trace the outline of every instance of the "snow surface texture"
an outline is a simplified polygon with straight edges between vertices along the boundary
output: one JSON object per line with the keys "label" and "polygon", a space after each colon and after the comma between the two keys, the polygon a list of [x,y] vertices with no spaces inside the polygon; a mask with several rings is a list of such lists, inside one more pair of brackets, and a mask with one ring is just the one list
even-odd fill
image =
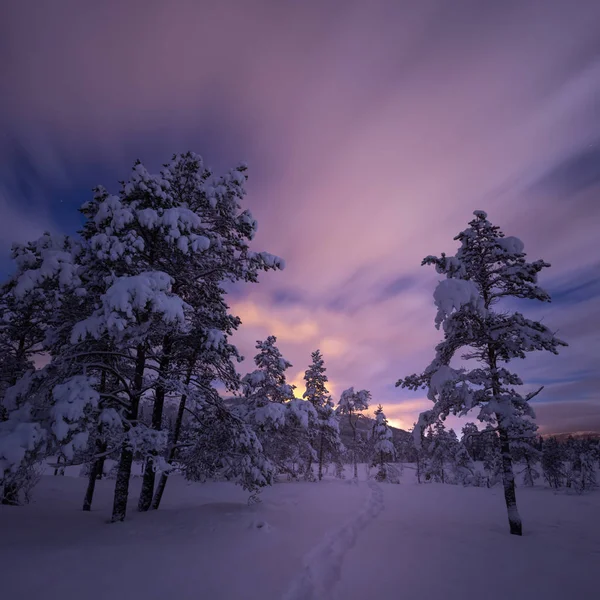
{"label": "snow surface texture", "polygon": [[366,527],[384,508],[382,488],[376,483],[369,480],[370,493],[363,509],[346,523],[338,530],[326,535],[321,543],[306,557],[303,571],[284,596],[284,600],[317,600],[331,597],[331,593],[340,578],[344,556],[355,543],[360,531]]}
{"label": "snow surface texture", "polygon": [[91,514],[80,511],[86,478],[44,476],[35,493],[33,503],[23,507],[0,507],[0,583],[3,597],[12,600],[47,598],[99,600],[107,598],[246,600],[257,598],[264,600],[357,600],[386,598],[468,600],[588,599],[597,597],[597,568],[600,555],[600,491],[580,496],[553,492],[544,487],[518,488],[519,507],[524,521],[524,536],[520,538],[508,534],[502,488],[476,488],[437,484],[416,485],[413,470],[406,468],[400,485],[367,483],[363,466],[359,483],[335,480],[329,475],[321,483],[282,483],[264,491],[262,504],[247,506],[247,493],[228,483],[189,484],[173,475],[160,510],[141,513],[134,511],[141,478],[133,477],[129,519],[124,523],[108,524],[114,481],[99,481]]}

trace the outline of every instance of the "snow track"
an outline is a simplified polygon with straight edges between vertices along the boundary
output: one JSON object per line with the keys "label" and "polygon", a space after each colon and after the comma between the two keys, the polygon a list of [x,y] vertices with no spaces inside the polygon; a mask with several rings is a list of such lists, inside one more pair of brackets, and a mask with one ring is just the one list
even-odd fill
{"label": "snow track", "polygon": [[331,597],[334,588],[340,579],[341,571],[345,555],[355,543],[359,533],[384,509],[383,489],[375,482],[369,481],[367,485],[371,491],[362,510],[352,519],[337,530],[326,535],[319,545],[305,556],[303,570],[293,582],[283,596],[283,600],[321,600]]}

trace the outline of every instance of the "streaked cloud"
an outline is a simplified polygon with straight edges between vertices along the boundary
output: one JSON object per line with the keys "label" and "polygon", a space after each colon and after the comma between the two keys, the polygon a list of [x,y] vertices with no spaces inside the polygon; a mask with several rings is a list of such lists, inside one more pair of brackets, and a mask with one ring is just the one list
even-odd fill
{"label": "streaked cloud", "polygon": [[[556,304],[525,309],[555,327],[571,345],[557,357],[532,357],[523,368],[524,378],[545,384],[543,406],[561,402],[583,418],[590,414],[581,402],[600,405],[596,378],[600,323],[595,281],[598,273],[597,225],[600,221],[600,123],[596,114],[600,89],[600,4],[594,1],[541,3],[530,0],[506,3],[425,1],[411,4],[385,1],[287,3],[251,0],[213,3],[105,2],[90,6],[68,0],[59,3],[10,3],[0,22],[0,91],[6,104],[0,116],[1,237],[31,238],[48,222],[75,229],[75,209],[98,183],[114,189],[138,156],[155,169],[174,151],[194,149],[219,170],[243,159],[250,163],[248,204],[260,223],[255,245],[285,257],[287,270],[232,293],[229,301],[244,323],[235,339],[248,359],[254,355],[254,341],[276,334],[283,352],[302,375],[315,348],[322,348],[335,394],[351,385],[369,389],[399,423],[415,420],[414,396],[394,387],[395,380],[428,364],[440,334],[433,328],[435,272],[419,266],[424,255],[455,250],[454,235],[464,228],[474,209],[483,209],[510,235],[521,236],[532,259],[542,257],[554,265],[541,280],[556,296]],[[565,413],[541,408],[540,423],[551,428]]]}

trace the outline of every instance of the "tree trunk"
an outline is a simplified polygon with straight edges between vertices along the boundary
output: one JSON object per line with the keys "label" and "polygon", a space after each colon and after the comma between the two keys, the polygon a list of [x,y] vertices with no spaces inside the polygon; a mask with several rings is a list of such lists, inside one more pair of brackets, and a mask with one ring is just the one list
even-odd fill
{"label": "tree trunk", "polygon": [[[98,459],[97,478],[98,480],[102,480],[104,475],[104,467],[106,459],[105,455],[102,456],[102,457]],[[102,447],[103,448],[102,452],[106,452],[107,447],[104,443]]]}
{"label": "tree trunk", "polygon": [[[95,459],[91,467],[88,478],[88,484],[83,504],[83,511],[90,511],[91,509],[97,479],[101,479],[104,465],[105,457]],[[98,452],[101,453],[105,452],[107,447],[106,443],[99,442],[97,445]]]}
{"label": "tree trunk", "polygon": [[[152,418],[152,428],[158,431],[162,429],[162,423],[165,395],[166,394],[165,381],[170,364],[172,345],[172,341],[169,335],[164,337],[163,344],[163,351],[159,366],[158,379],[155,395]],[[155,452],[147,457],[143,478],[142,487],[138,504],[138,511],[146,511],[151,507],[154,491],[156,472],[155,474],[154,460]]]}
{"label": "tree trunk", "polygon": [[522,522],[517,508],[514,476],[510,451],[510,444],[508,434],[504,428],[499,428],[499,433],[502,458],[502,469],[504,492],[508,515],[510,529],[510,533],[514,535],[522,535]]}
{"label": "tree trunk", "polygon": [[[97,479],[101,478],[104,466],[104,457],[95,459],[90,469],[88,476],[88,484],[83,504],[83,511],[90,511],[93,499]],[[102,423],[99,423],[97,430],[97,436],[94,444],[96,449],[97,454],[103,454],[106,450],[107,445],[101,441]],[[106,393],[106,372],[104,369],[101,374],[100,390],[100,394]]]}
{"label": "tree trunk", "polygon": [[353,475],[354,479],[358,479],[357,456],[357,436],[356,423],[352,423],[352,413],[350,410],[349,415],[349,422],[352,428],[353,432]]}
{"label": "tree trunk", "polygon": [[[111,521],[114,522],[125,520],[131,472],[133,460],[133,451],[127,439],[125,439],[122,448],[115,486],[113,509]],[[127,416],[131,426],[138,418],[139,405],[143,386],[143,377],[145,368],[146,352],[144,345],[137,346],[137,354],[134,378],[134,385],[130,402],[130,407]]]}
{"label": "tree trunk", "polygon": [[320,482],[322,480],[323,470],[323,466],[324,444],[324,433],[322,430],[321,433],[320,442],[319,455],[318,478]]}
{"label": "tree trunk", "polygon": [[[181,398],[179,407],[167,458],[167,462],[171,463],[176,458],[177,452],[176,446],[181,432],[183,417],[185,410],[187,399],[187,395],[183,394]],[[168,479],[168,473],[162,472],[152,501],[151,508],[155,510],[159,508]],[[191,379],[192,370],[195,362],[195,356],[190,362],[185,384],[188,385]]]}
{"label": "tree trunk", "polygon": [[[513,535],[522,535],[522,522],[517,508],[514,475],[512,464],[512,458],[510,448],[510,442],[506,428],[502,425],[502,415],[496,414],[496,419],[498,423],[498,427],[502,465],[502,476],[505,500],[507,509],[510,531]],[[500,386],[497,373],[497,361],[495,349],[491,344],[488,344],[488,363],[490,368],[492,383],[492,391],[494,400],[500,401]]]}

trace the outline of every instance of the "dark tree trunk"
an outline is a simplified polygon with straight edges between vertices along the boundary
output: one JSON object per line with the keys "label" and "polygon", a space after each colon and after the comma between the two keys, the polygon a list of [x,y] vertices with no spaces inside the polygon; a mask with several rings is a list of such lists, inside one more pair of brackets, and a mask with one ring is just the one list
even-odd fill
{"label": "dark tree trunk", "polygon": [[[103,455],[102,458],[98,458],[93,461],[88,476],[88,483],[83,504],[83,511],[90,511],[91,509],[97,479],[101,478],[103,471],[105,459]],[[96,454],[102,454],[106,451],[107,445],[101,441],[102,428],[102,424],[100,423],[97,428],[97,437],[95,441]],[[104,369],[101,374],[100,391],[101,395],[106,392],[106,372]]]}
{"label": "dark tree trunk", "polygon": [[[102,457],[98,459],[97,478],[98,480],[102,480],[104,475],[104,467],[106,459],[105,455],[102,456]],[[102,452],[106,452],[107,447],[104,443],[102,447],[103,448]]]}
{"label": "dark tree trunk", "polygon": [[[114,522],[125,520],[127,504],[131,471],[133,460],[133,451],[127,440],[125,440],[122,447],[120,459],[115,486],[113,509],[111,521]],[[134,384],[130,401],[130,406],[127,417],[131,425],[137,420],[142,389],[146,358],[146,351],[144,346],[140,345],[137,349],[137,354],[134,378]]]}
{"label": "dark tree trunk", "polygon": [[[517,507],[514,474],[512,464],[512,458],[510,448],[510,442],[507,430],[502,424],[502,415],[496,414],[496,419],[498,423],[498,428],[502,465],[502,476],[505,500],[507,509],[509,524],[510,534],[522,536],[522,522]],[[490,343],[488,346],[488,364],[490,368],[492,383],[492,392],[495,400],[499,400],[500,394],[500,385],[497,373],[497,359],[495,349]]]}
{"label": "dark tree trunk", "polygon": [[499,433],[502,458],[502,469],[504,492],[508,515],[510,529],[510,533],[514,535],[522,535],[522,522],[517,508],[514,476],[510,451],[510,444],[508,434],[504,428],[500,428]]}
{"label": "dark tree trunk", "polygon": [[312,471],[313,458],[311,453],[308,458],[308,461],[305,466],[304,478],[306,481],[313,480],[314,474]]}
{"label": "dark tree trunk", "polygon": [[351,425],[353,432],[353,453],[352,451],[353,459],[353,475],[354,479],[358,479],[357,456],[357,436],[356,423],[352,423],[352,413],[353,412],[349,411],[349,424]]}
{"label": "dark tree trunk", "polygon": [[[102,477],[105,457],[95,459],[91,467],[88,478],[88,484],[83,504],[83,511],[90,511],[92,505],[94,493],[95,491],[96,481]],[[97,447],[99,453],[105,452],[107,447],[105,443],[98,442],[96,447]]]}
{"label": "dark tree trunk", "polygon": [[322,480],[323,472],[323,466],[324,444],[324,433],[322,430],[321,433],[320,442],[319,455],[318,478],[320,482]]}
{"label": "dark tree trunk", "polygon": [[[163,343],[163,348],[162,355],[159,366],[158,379],[155,395],[152,418],[152,428],[158,431],[162,429],[162,421],[166,389],[165,388],[165,382],[170,363],[172,347],[172,341],[169,336],[165,336]],[[156,474],[154,464],[154,455],[151,454],[147,459],[143,477],[142,487],[138,504],[138,511],[146,511],[150,509],[153,498]]]}
{"label": "dark tree trunk", "polygon": [[[171,463],[176,458],[177,452],[177,444],[181,431],[182,425],[187,399],[187,395],[183,395],[180,400],[178,411],[167,458],[167,462]],[[158,509],[160,505],[168,479],[168,473],[162,472],[151,505],[151,509]],[[190,383],[193,366],[195,362],[195,357],[190,362],[186,379],[186,385]]]}

